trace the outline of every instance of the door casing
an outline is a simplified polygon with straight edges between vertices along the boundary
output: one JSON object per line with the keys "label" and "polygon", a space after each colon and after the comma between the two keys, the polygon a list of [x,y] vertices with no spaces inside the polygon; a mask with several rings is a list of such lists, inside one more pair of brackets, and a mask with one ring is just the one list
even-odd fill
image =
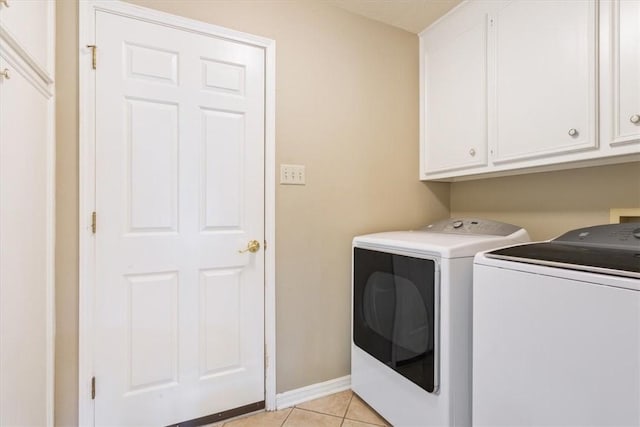
{"label": "door casing", "polygon": [[[265,405],[267,410],[276,410],[275,285],[275,100],[275,41],[265,38],[118,1],[104,0],[91,0],[79,2],[79,339],[78,422],[79,426],[92,426],[94,422],[94,406],[91,394],[91,380],[94,374],[93,357],[93,302],[95,287],[95,240],[92,231],[92,213],[95,208],[95,81],[92,66],[92,50],[88,45],[95,45],[95,11],[102,11],[182,30],[233,40],[261,48],[265,51],[265,153],[264,157],[265,183],[265,204],[264,208],[265,230],[265,312]],[[100,61],[100,47],[97,46],[97,67]],[[96,389],[99,396],[99,381]]]}

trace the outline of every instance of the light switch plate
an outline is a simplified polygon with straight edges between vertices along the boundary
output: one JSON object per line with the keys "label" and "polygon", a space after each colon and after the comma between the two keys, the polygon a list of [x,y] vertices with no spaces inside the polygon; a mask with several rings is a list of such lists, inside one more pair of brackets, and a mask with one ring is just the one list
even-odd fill
{"label": "light switch plate", "polygon": [[280,164],[280,185],[306,185],[305,169],[305,165]]}

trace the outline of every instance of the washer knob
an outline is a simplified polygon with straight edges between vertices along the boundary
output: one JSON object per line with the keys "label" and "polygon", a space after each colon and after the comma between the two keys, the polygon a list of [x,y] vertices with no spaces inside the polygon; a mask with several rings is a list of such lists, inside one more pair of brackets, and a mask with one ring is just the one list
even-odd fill
{"label": "washer knob", "polygon": [[640,239],[640,228],[635,228],[637,229],[634,229],[632,233],[635,238]]}
{"label": "washer knob", "polygon": [[463,226],[463,222],[459,220],[455,221],[454,220],[453,224],[452,224],[455,229],[457,229]]}

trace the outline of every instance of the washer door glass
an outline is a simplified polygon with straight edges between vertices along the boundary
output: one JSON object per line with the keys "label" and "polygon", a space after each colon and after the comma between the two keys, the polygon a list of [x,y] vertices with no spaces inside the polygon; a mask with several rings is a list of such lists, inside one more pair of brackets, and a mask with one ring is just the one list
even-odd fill
{"label": "washer door glass", "polygon": [[429,392],[433,392],[435,387],[435,371],[436,367],[434,350],[435,340],[435,260],[410,257],[354,247],[354,258],[353,339],[357,346],[389,367]]}

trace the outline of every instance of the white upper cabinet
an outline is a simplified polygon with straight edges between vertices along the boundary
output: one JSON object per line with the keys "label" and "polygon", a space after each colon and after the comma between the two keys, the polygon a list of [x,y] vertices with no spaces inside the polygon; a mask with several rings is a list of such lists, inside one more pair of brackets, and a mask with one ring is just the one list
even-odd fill
{"label": "white upper cabinet", "polygon": [[24,56],[28,56],[28,62],[32,67],[36,66],[51,75],[53,67],[52,47],[54,41],[52,36],[54,23],[55,2],[48,0],[0,0],[0,31],[4,32],[5,40],[13,40],[12,47],[20,52]]}
{"label": "white upper cabinet", "polygon": [[437,26],[430,30],[429,36],[421,38],[421,73],[424,77],[422,91],[423,112],[421,123],[421,132],[431,144],[423,146],[423,170],[433,173],[487,165],[487,66],[486,55],[488,28],[488,15],[479,9],[469,8],[460,11],[455,22],[450,25]]}
{"label": "white upper cabinet", "polygon": [[603,47],[610,47],[602,56],[602,95],[603,143],[621,150],[627,145],[640,143],[640,0],[618,0],[602,2],[603,34]]}
{"label": "white upper cabinet", "polygon": [[596,10],[594,1],[565,1],[514,0],[500,5],[495,14],[492,33],[495,44],[495,103],[493,127],[496,131],[492,141],[495,145],[493,162],[511,161],[557,154],[580,150],[597,148],[596,127],[596,35],[595,20]]}
{"label": "white upper cabinet", "polygon": [[454,180],[633,161],[640,161],[640,0],[475,0],[464,2],[420,34],[421,48],[420,179]]}

